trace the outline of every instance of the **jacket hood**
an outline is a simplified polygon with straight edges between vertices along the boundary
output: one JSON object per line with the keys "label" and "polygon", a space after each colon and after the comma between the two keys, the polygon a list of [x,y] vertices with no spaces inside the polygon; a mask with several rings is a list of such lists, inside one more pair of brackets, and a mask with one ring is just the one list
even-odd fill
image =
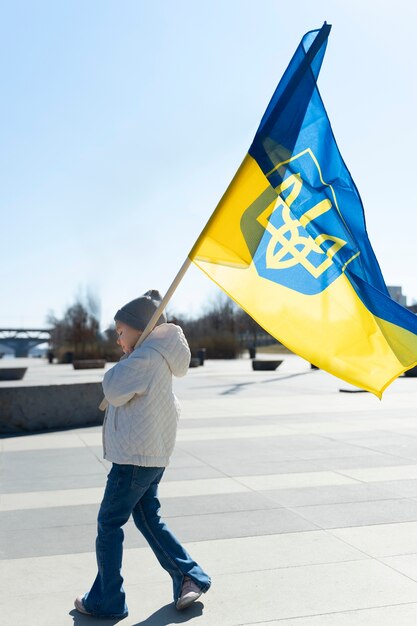
{"label": "jacket hood", "polygon": [[188,344],[181,327],[171,323],[163,323],[154,328],[147,338],[143,342],[138,349],[146,348],[150,348],[159,352],[167,362],[172,374],[178,377],[184,376],[188,371],[191,355]]}

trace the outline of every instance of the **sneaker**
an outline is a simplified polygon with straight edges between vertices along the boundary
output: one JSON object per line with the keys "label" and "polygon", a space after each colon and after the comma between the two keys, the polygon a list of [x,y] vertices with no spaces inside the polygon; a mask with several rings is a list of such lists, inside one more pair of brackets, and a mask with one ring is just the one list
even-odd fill
{"label": "sneaker", "polygon": [[82,596],[77,596],[74,602],[74,605],[77,611],[85,615],[92,615],[92,613],[88,612],[85,608],[83,603]]}
{"label": "sneaker", "polygon": [[177,610],[182,610],[190,606],[194,602],[201,596],[203,592],[201,588],[193,581],[189,578],[185,576],[181,592],[180,598],[177,600],[176,605]]}
{"label": "sneaker", "polygon": [[87,610],[84,605],[83,600],[83,596],[79,596],[75,599],[74,604],[75,608],[79,613],[90,616],[97,617],[104,619],[123,619],[129,615],[127,611],[121,614],[103,615],[92,613]]}

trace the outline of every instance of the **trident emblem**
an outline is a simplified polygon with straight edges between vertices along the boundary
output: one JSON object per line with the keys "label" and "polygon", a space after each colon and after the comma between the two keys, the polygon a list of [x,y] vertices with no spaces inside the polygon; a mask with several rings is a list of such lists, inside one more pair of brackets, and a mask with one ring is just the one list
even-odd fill
{"label": "trident emblem", "polygon": [[[334,255],[346,244],[345,240],[326,234],[320,234],[313,238],[307,233],[306,228],[308,224],[332,208],[332,204],[328,198],[323,200],[305,212],[299,220],[291,216],[290,206],[299,193],[302,183],[298,175],[293,174],[287,178],[281,186],[280,193],[293,186],[293,188],[286,201],[280,197],[258,216],[258,220],[271,236],[265,251],[266,263],[266,269],[283,270],[300,265],[315,278],[319,278],[332,264]],[[273,216],[276,212],[281,213],[282,226],[276,227],[273,223]],[[314,263],[308,258],[311,253],[322,256],[322,261]],[[319,245],[326,241],[334,242],[324,250]]]}
{"label": "trident emblem", "polygon": [[246,210],[241,219],[241,231],[252,257],[254,266],[260,277],[306,295],[314,295],[322,292],[345,271],[346,266],[361,254],[350,237],[349,229],[340,211],[333,187],[324,181],[317,158],[308,148],[289,159],[280,163],[265,175],[270,185]]}

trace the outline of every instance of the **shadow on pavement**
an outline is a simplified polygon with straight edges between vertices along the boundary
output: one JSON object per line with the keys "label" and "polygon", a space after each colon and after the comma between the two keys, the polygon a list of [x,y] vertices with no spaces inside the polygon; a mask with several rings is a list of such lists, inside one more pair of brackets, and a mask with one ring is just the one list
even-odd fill
{"label": "shadow on pavement", "polygon": [[156,611],[144,620],[131,625],[134,626],[166,626],[172,624],[178,624],[185,623],[191,619],[202,616],[204,604],[198,601],[185,610],[180,612],[175,608],[173,603],[167,604]]}
{"label": "shadow on pavement", "polygon": [[[202,616],[204,606],[202,602],[196,602],[185,610],[180,612],[175,608],[173,602],[165,605],[143,620],[131,625],[134,626],[167,626],[171,624],[178,624],[185,623],[191,619]],[[128,618],[118,619],[106,619],[96,618],[78,613],[79,612],[74,609],[69,612],[74,621],[74,626],[113,626],[120,623],[120,626],[124,624],[128,625]]]}
{"label": "shadow on pavement", "polygon": [[94,421],[87,424],[75,425],[71,425],[59,427],[48,428],[36,430],[30,430],[18,432],[0,433],[0,440],[4,439],[22,437],[31,436],[31,437],[39,435],[56,433],[70,431],[86,430],[100,426],[102,426],[103,419],[101,417],[100,420]]}
{"label": "shadow on pavement", "polygon": [[72,609],[68,614],[74,619],[74,626],[113,626],[123,620],[117,619],[110,618],[106,619],[98,618],[93,618],[88,615],[83,615],[76,610],[77,609]]}
{"label": "shadow on pavement", "polygon": [[281,376],[264,380],[254,381],[250,381],[243,383],[238,383],[231,386],[226,390],[219,393],[219,395],[227,395],[232,394],[238,392],[242,388],[252,385],[265,384],[273,382],[278,382],[296,377],[308,375],[314,372],[312,371],[308,371],[306,372],[302,372],[291,374]]}

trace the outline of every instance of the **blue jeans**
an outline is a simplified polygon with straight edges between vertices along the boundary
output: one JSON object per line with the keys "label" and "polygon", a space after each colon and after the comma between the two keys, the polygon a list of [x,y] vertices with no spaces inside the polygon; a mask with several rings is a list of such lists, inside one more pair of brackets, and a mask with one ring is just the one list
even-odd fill
{"label": "blue jeans", "polygon": [[120,617],[128,615],[121,573],[124,532],[122,528],[132,514],[135,525],[146,539],[161,565],[172,578],[174,602],[179,598],[184,577],[188,575],[205,593],[209,588],[212,580],[191,557],[159,516],[160,504],[157,493],[159,483],[166,468],[113,464],[107,479],[107,484],[98,515],[98,532],[96,542],[96,552],[98,573],[91,590],[82,598],[85,609],[98,617]]}

